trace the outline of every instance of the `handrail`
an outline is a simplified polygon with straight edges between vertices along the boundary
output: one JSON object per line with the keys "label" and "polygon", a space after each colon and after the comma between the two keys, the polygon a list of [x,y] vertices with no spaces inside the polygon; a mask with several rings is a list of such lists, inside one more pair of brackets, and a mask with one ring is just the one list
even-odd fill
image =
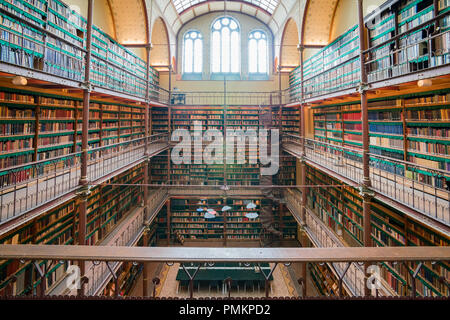
{"label": "handrail", "polygon": [[0,259],[49,260],[96,261],[145,262],[268,262],[274,263],[305,262],[321,263],[326,262],[386,262],[409,261],[450,261],[450,247],[441,246],[423,247],[344,247],[322,248],[222,248],[153,247],[88,246],[42,245],[0,245]]}
{"label": "handrail", "polygon": [[[414,163],[398,159],[395,159],[381,155],[369,153],[369,155],[375,157],[380,158],[387,161],[396,162],[403,164],[410,167],[418,167],[426,169],[432,171],[439,172],[446,175],[450,175],[450,171],[439,169],[432,168]],[[338,148],[351,151],[354,152],[360,153],[363,151],[360,149],[355,149],[350,147],[342,146],[335,145],[324,142],[313,140],[314,139],[305,138],[305,142],[306,141],[319,144],[323,144],[334,148]],[[362,153],[361,156],[362,158]]]}
{"label": "handrail", "polygon": [[[370,154],[368,155],[375,157],[380,158],[387,161],[396,162],[403,164],[406,166],[423,168],[428,170],[438,172],[446,175],[450,175],[450,171],[440,169],[432,168],[414,163],[398,159],[395,159],[381,155],[368,153]],[[323,142],[308,138],[305,138],[305,141],[308,142],[317,144],[324,145],[334,148],[346,150],[351,151],[357,153],[361,153],[361,149],[351,148],[351,147],[335,145],[325,142]],[[303,138],[301,136],[293,134],[284,134],[284,136],[289,137],[289,136],[294,137],[299,139]],[[296,143],[298,142],[293,142]],[[362,153],[361,155],[362,158]]]}
{"label": "handrail", "polygon": [[[0,169],[0,176],[3,171],[10,171],[20,169],[26,167],[34,166],[45,163],[49,163],[57,161],[66,158],[71,157],[75,157],[82,154],[82,152],[75,152],[77,153],[72,153],[60,156],[55,157],[50,159],[41,160],[11,167],[3,168]],[[107,148],[111,148],[122,145],[139,141],[141,140],[150,139],[154,137],[164,136],[168,136],[168,133],[159,133],[154,135],[121,142],[91,149],[88,150],[89,154],[96,151]]]}

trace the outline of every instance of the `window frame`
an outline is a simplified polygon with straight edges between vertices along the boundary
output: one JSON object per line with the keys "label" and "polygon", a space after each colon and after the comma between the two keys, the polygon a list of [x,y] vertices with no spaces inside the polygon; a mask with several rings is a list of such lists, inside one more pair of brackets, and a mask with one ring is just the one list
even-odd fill
{"label": "window frame", "polygon": [[[243,47],[242,44],[242,38],[241,34],[242,30],[240,23],[238,19],[229,15],[223,15],[214,19],[211,24],[209,29],[210,33],[210,76],[212,80],[221,79],[222,77],[226,77],[236,79],[240,78],[242,71],[242,54],[241,52]],[[214,58],[213,60],[214,49],[213,42],[214,24],[225,18],[227,18],[233,21],[237,24],[237,29],[238,37],[237,42],[239,47],[237,51],[238,65],[238,72],[231,72],[232,66],[231,62],[233,57],[232,53],[233,51],[231,47],[231,37],[232,31],[230,34],[230,72],[214,72]],[[222,56],[220,56],[220,68],[222,71]],[[220,34],[223,28],[223,24],[220,30]],[[220,50],[220,54],[222,55],[222,50]],[[222,40],[222,34],[220,38]]]}
{"label": "window frame", "polygon": [[[248,63],[248,73],[250,77],[256,76],[257,77],[259,76],[268,77],[270,73],[270,63],[269,42],[269,36],[267,32],[265,30],[261,29],[252,29],[248,34],[247,41]],[[265,36],[266,47],[265,54],[266,67],[266,72],[259,72],[260,66],[259,61],[260,59],[259,54],[259,50],[258,46],[259,40],[255,39],[257,43],[256,49],[257,63],[257,72],[251,72],[250,69],[250,40],[251,34],[258,32],[259,32]]]}
{"label": "window frame", "polygon": [[[205,43],[203,35],[199,30],[195,29],[190,29],[185,32],[182,39],[182,75],[192,76],[197,77],[203,74],[204,70],[204,45]],[[199,72],[195,72],[195,41],[193,41],[192,52],[193,56],[192,63],[192,72],[186,72],[186,38],[190,33],[194,33],[194,32],[198,34],[199,35],[202,42],[201,61],[201,71]]]}

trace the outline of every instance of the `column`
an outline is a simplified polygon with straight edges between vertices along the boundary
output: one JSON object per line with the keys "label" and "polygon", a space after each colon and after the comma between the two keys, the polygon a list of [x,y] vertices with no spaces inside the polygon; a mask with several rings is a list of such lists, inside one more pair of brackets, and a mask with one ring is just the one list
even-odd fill
{"label": "column", "polygon": [[[302,193],[301,204],[301,209],[300,213],[302,224],[300,227],[303,230],[302,235],[303,237],[307,237],[304,231],[306,226],[306,216],[307,194],[308,191],[306,187],[306,172],[305,137],[306,133],[305,122],[306,124],[305,117],[306,117],[304,99],[304,80],[303,76],[304,72],[304,51],[305,47],[301,43],[298,48],[300,55],[300,71],[301,75],[300,92],[300,125],[301,147],[300,168],[301,170],[300,175],[301,195]],[[303,280],[302,291],[302,296],[306,298],[307,282],[307,263],[302,263],[302,276]],[[304,243],[306,242],[305,239],[300,239]]]}
{"label": "column", "polygon": [[[363,179],[360,184],[360,194],[363,198],[363,224],[364,240],[363,242],[365,247],[372,247],[371,234],[371,226],[370,222],[371,216],[371,201],[374,195],[370,188],[371,187],[369,162],[370,160],[369,130],[368,109],[368,100],[367,95],[368,85],[367,74],[365,66],[365,57],[364,52],[367,48],[363,9],[363,0],[358,0],[359,35],[360,41],[360,57],[361,79],[359,90],[361,97],[362,127],[363,141]],[[370,296],[370,289],[365,285],[365,296]],[[365,270],[366,270],[370,263],[365,263]]]}
{"label": "column", "polygon": [[[81,168],[80,188],[77,195],[80,197],[79,210],[78,245],[86,245],[86,227],[87,203],[90,192],[89,181],[87,176],[88,166],[88,153],[89,117],[90,95],[92,89],[90,81],[91,50],[92,42],[92,34],[93,16],[94,0],[88,0],[88,9],[87,28],[86,45],[85,68],[85,81],[83,91],[82,143]],[[80,273],[83,277],[85,274],[85,261],[79,261]],[[84,287],[82,286],[78,293],[82,296],[84,293]]]}

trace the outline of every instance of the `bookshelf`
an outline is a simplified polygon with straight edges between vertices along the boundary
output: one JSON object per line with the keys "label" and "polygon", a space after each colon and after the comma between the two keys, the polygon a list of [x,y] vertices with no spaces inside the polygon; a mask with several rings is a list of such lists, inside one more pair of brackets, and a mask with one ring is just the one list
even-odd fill
{"label": "bookshelf", "polygon": [[[206,198],[202,199],[198,198],[175,198],[170,200],[170,210],[171,214],[170,225],[172,235],[178,233],[183,239],[193,241],[207,241],[211,240],[230,241],[259,241],[262,228],[259,217],[252,219],[245,216],[249,213],[256,213],[260,214],[261,206],[265,206],[270,205],[267,200],[255,198],[250,199],[222,198]],[[272,206],[275,222],[275,227],[280,229],[283,233],[283,240],[297,240],[297,224],[295,220],[285,207],[281,211],[277,205]],[[167,209],[163,208],[159,213],[154,223],[158,227],[155,236],[158,239],[167,239]],[[198,208],[214,209],[217,213],[217,217],[212,219],[205,219],[205,211],[199,212]],[[256,209],[248,209],[247,205],[252,202],[256,205]],[[232,207],[229,211],[221,212],[224,206]]]}
{"label": "bookshelf", "polygon": [[[260,120],[261,108],[252,106],[234,106],[230,107],[200,106],[196,107],[182,106],[173,106],[171,110],[171,119],[167,121],[166,109],[154,109],[152,116],[152,122],[154,130],[166,130],[166,125],[169,121],[172,132],[179,129],[188,130],[193,136],[196,121],[201,130],[217,130],[223,133],[227,132],[227,137],[231,137],[232,132],[242,130],[246,132],[253,130],[258,136],[258,131],[261,127]],[[245,151],[241,152],[235,147],[234,164],[206,164],[203,160],[202,164],[196,164],[193,156],[190,164],[171,164],[170,171],[170,177],[173,183],[180,184],[203,185],[223,185],[225,181],[229,185],[259,185],[260,179],[260,166],[258,162],[258,150],[256,146],[246,143]],[[278,177],[281,184],[295,185],[296,165],[295,159],[287,154],[282,154],[282,163]],[[284,133],[298,133],[300,119],[298,107],[283,108],[282,120]],[[272,110],[274,127],[278,128],[275,123],[279,117],[279,109]],[[244,163],[238,163],[238,157],[244,157]],[[194,137],[192,137],[191,151],[194,150]],[[203,140],[203,152],[208,143]],[[155,165],[162,167],[162,163],[157,164],[155,159]]]}
{"label": "bookshelf", "polygon": [[[426,23],[436,16],[449,10],[448,0],[435,1],[431,0],[392,0],[375,16],[366,17],[365,22],[367,40],[370,51],[367,64],[368,78],[369,83],[400,76],[434,67],[448,64],[450,60],[449,45],[450,41],[449,24],[449,15],[438,21],[439,29],[435,22]],[[304,62],[304,95],[306,99],[328,93],[339,91],[357,86],[360,80],[359,43],[358,27],[354,26],[342,35]],[[300,96],[301,67],[297,67],[290,73],[290,96],[292,100],[298,100]],[[437,9],[433,4],[437,3]]]}
{"label": "bookshelf", "polygon": [[[75,244],[78,234],[78,200],[73,199],[49,211],[1,236],[0,243],[5,244],[32,244],[67,245]],[[113,186],[109,185],[104,187],[100,186],[93,188],[88,200],[86,241],[90,245],[96,245],[110,233],[116,224],[130,212],[132,208],[140,205],[142,198],[141,188],[137,186]],[[20,295],[26,294],[35,288],[39,284],[40,280],[32,266],[27,264],[21,265],[11,261],[1,261],[0,266],[0,285],[10,274],[16,274],[20,280],[16,286],[16,292]],[[113,184],[142,184],[144,166],[140,165],[108,181]],[[58,279],[62,277],[68,265],[58,263],[47,273],[47,290]],[[40,261],[42,266],[46,261]]]}
{"label": "bookshelf", "polygon": [[[337,278],[327,264],[308,263],[308,268],[310,272],[311,278],[313,283],[318,290],[321,295],[326,296],[339,296],[339,283]],[[344,296],[348,296],[347,292],[343,289]]]}
{"label": "bookshelf", "polygon": [[[82,117],[82,102],[80,98],[7,88],[0,88],[0,165],[2,169],[35,161],[45,160],[81,151]],[[127,105],[93,100],[90,105],[88,142],[91,149],[106,145],[143,137],[145,128],[144,107],[137,105]]]}
{"label": "bookshelf", "polygon": [[[87,26],[87,20],[72,10],[65,4],[58,0],[0,0],[0,7],[0,37],[0,61],[48,73],[60,77],[78,81],[84,81],[84,50],[86,46]],[[146,97],[146,76],[147,70],[146,63],[97,27],[93,25],[92,48],[92,58],[91,77],[94,85],[140,97]],[[149,80],[151,89],[150,94],[152,98],[158,98],[159,72],[150,66]]]}
{"label": "bookshelf", "polygon": [[[431,168],[445,170],[450,170],[449,150],[450,111],[450,89],[444,89],[400,96],[396,96],[369,100],[368,106],[369,110],[370,154],[381,155],[394,159],[407,161]],[[317,141],[355,148],[362,148],[362,127],[360,106],[359,102],[343,104],[327,105],[314,107],[314,136]],[[409,178],[440,188],[446,188],[450,177],[446,176],[432,178],[424,172],[385,161],[384,163],[373,161],[371,165],[376,165],[389,172],[404,175]]]}
{"label": "bookshelf", "polygon": [[[343,187],[319,188],[310,188],[308,195],[308,206],[347,246],[362,246],[363,240],[363,231],[362,198],[357,190],[349,186]],[[449,238],[411,219],[403,213],[390,207],[376,199],[371,202],[371,236],[374,246],[449,246]],[[445,263],[427,264],[420,273],[417,282],[417,291],[419,295],[433,296],[448,295],[448,289],[438,279],[443,276],[448,278],[449,265]],[[407,272],[415,267],[410,265],[407,269],[403,264],[383,263],[382,268],[383,279],[398,293],[403,295],[411,289],[409,276]],[[320,171],[307,166],[307,185],[342,185],[342,183]]]}

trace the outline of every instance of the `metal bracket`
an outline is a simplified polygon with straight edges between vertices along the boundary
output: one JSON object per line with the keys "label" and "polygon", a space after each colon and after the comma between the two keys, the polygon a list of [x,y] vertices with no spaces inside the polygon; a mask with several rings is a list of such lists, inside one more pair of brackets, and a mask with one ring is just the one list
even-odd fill
{"label": "metal bracket", "polygon": [[358,185],[359,193],[362,197],[369,197],[371,198],[375,197],[375,192],[374,192],[366,186],[364,185]]}
{"label": "metal bracket", "polygon": [[93,86],[91,82],[84,82],[86,83],[81,83],[80,86],[83,90],[87,90],[89,93],[93,91]]}
{"label": "metal bracket", "polygon": [[182,263],[181,265],[184,271],[188,277],[190,282],[189,289],[190,293],[190,297],[192,300],[193,296],[193,282],[202,265],[200,263],[197,267],[192,276],[186,268],[184,264]]}
{"label": "metal bracket", "polygon": [[274,267],[270,270],[269,274],[266,274],[263,270],[260,263],[258,263],[258,267],[260,271],[263,275],[265,279],[265,290],[266,298],[270,297],[269,296],[269,287],[268,289],[269,280],[276,268],[277,268],[278,264],[279,263],[275,263]]}
{"label": "metal bracket", "polygon": [[357,89],[357,91],[361,94],[368,90],[369,89],[369,85],[366,83],[360,83]]}
{"label": "metal bracket", "polygon": [[84,199],[88,197],[91,194],[91,190],[92,186],[90,185],[84,185],[83,187],[82,185],[76,193],[76,195],[82,197]]}

